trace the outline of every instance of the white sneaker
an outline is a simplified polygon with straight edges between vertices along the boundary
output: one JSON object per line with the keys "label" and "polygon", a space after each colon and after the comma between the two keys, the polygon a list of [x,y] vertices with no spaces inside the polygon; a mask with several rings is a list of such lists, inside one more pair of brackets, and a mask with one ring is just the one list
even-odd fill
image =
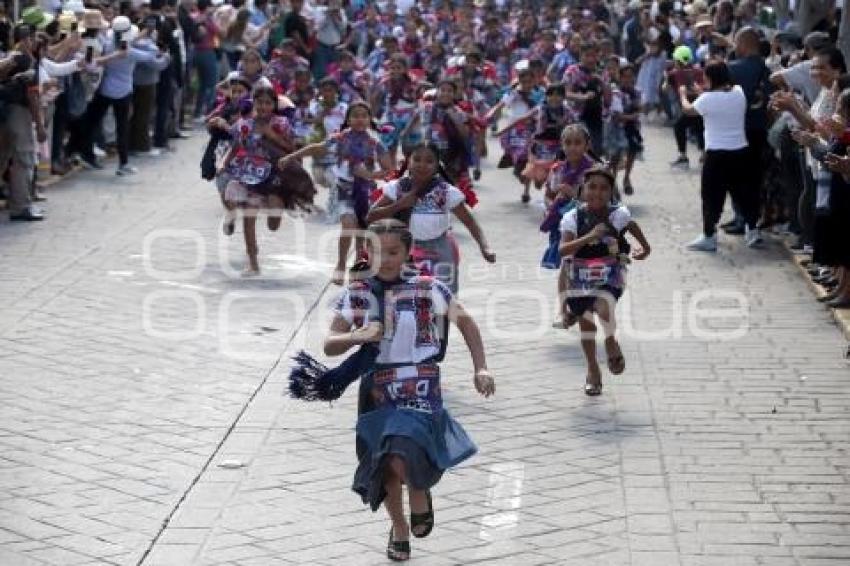
{"label": "white sneaker", "polygon": [[698,251],[715,252],[717,249],[717,238],[716,234],[711,236],[702,235],[686,245],[687,250]]}
{"label": "white sneaker", "polygon": [[158,157],[162,155],[162,150],[159,148],[153,147],[155,148],[152,148],[147,152],[144,154],[150,157]]}
{"label": "white sneaker", "polygon": [[760,230],[756,229],[751,229],[747,226],[745,234],[745,243],[747,247],[751,248],[755,248],[760,247],[763,243],[763,239],[761,235]]}
{"label": "white sneaker", "polygon": [[107,152],[95,144],[93,147],[93,152],[96,158],[102,158],[106,156]]}
{"label": "white sneaker", "polygon": [[138,173],[138,169],[132,166],[128,165],[120,166],[116,172],[116,175],[120,176],[124,176],[133,175]]}

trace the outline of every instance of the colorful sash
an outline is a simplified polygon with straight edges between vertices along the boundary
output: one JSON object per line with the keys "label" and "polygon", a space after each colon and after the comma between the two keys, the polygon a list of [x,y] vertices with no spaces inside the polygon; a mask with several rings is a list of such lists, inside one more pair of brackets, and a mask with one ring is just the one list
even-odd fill
{"label": "colorful sash", "polygon": [[427,413],[432,413],[442,409],[442,403],[439,366],[432,364],[423,364],[416,366],[406,366],[398,368],[378,369],[372,375],[372,381],[371,396],[376,408],[391,408],[399,410],[412,410]]}

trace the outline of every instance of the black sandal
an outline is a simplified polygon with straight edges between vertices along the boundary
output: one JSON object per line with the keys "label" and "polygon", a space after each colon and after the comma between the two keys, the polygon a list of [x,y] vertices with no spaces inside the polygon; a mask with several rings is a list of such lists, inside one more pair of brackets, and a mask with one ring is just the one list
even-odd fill
{"label": "black sandal", "polygon": [[602,389],[602,384],[600,383],[596,384],[586,383],[584,389],[585,394],[588,396],[597,396],[601,395]]}
{"label": "black sandal", "polygon": [[[426,491],[426,495],[429,509],[426,513],[411,513],[410,516],[411,532],[415,538],[425,538],[430,534],[434,526],[434,511],[430,491]],[[417,527],[425,527],[425,531],[417,532]]]}
{"label": "black sandal", "polygon": [[393,531],[391,527],[389,535],[389,539],[387,549],[387,556],[390,560],[398,562],[402,561],[406,561],[410,559],[411,549],[409,541],[393,541]]}

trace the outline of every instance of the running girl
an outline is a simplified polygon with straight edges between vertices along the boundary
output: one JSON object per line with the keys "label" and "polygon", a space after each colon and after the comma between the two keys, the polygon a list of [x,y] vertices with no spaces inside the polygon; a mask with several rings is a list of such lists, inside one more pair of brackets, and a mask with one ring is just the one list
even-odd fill
{"label": "running girl", "polygon": [[584,392],[592,397],[602,393],[601,373],[596,356],[596,327],[593,314],[597,316],[603,328],[609,370],[616,376],[625,370],[625,359],[616,338],[615,306],[625,286],[625,272],[624,263],[628,245],[623,235],[626,231],[630,232],[641,246],[632,256],[640,261],[650,254],[650,246],[636,222],[632,220],[627,207],[611,204],[614,190],[614,178],[610,171],[602,167],[595,167],[586,171],[582,194],[583,203],[566,214],[560,226],[563,237],[560,249],[562,256],[569,257],[569,287],[566,300],[567,311],[577,317],[581,333],[581,344],[586,358],[588,370]]}
{"label": "running girl", "polygon": [[459,263],[458,248],[451,229],[451,214],[455,215],[465,226],[478,244],[483,258],[490,263],[495,262],[495,254],[491,252],[480,226],[465,203],[464,193],[451,184],[440,162],[440,149],[432,143],[419,145],[411,152],[407,174],[383,186],[383,195],[366,217],[369,222],[391,217],[406,217],[413,237],[414,249],[413,258],[425,263],[426,269],[457,294],[459,281]]}
{"label": "running girl", "polygon": [[215,179],[216,184],[222,204],[225,210],[225,218],[222,228],[224,234],[228,236],[233,234],[235,227],[235,211],[229,207],[225,197],[225,189],[231,178],[226,170],[217,171],[216,164],[219,157],[223,157],[230,150],[232,137],[230,133],[231,128],[241,114],[250,114],[252,104],[250,96],[252,83],[235,71],[228,74],[226,94],[213,111],[207,118],[207,126],[210,137],[201,162],[202,178],[209,180]]}
{"label": "running girl", "polygon": [[[457,183],[466,196],[469,205],[473,207],[477,199],[472,191],[469,176],[470,148],[467,143],[470,129],[470,117],[455,105],[458,93],[455,81],[445,79],[438,84],[436,99],[433,103],[423,103],[420,111],[413,117],[407,129],[419,128],[423,133],[427,141],[440,150],[439,160],[445,165],[448,178]],[[409,135],[406,129],[401,135]]]}
{"label": "running girl", "polygon": [[408,65],[404,56],[400,54],[392,57],[389,66],[389,75],[379,86],[372,98],[372,109],[379,109],[378,115],[382,118],[386,128],[382,128],[382,141],[387,150],[390,157],[394,162],[399,144],[402,144],[403,153],[408,154],[404,150],[418,141],[414,138],[402,139],[401,134],[407,127],[415,114],[417,98],[415,84],[408,73]]}
{"label": "running girl", "polygon": [[[373,277],[352,283],[340,300],[324,346],[326,355],[339,355],[356,346],[373,343],[379,351],[373,368],[361,379],[356,441],[359,463],[354,475],[353,489],[374,512],[383,503],[391,522],[386,554],[392,561],[407,561],[411,556],[410,534],[420,539],[431,533],[435,523],[431,491],[445,471],[472,456],[477,449],[464,430],[442,406],[439,363],[445,354],[449,320],[458,327],[471,353],[474,370],[473,383],[476,390],[487,398],[495,393],[495,383],[487,369],[482,339],[477,324],[441,282],[429,277],[405,277],[404,267],[411,249],[412,236],[401,221],[386,219],[370,225],[367,245]],[[410,522],[404,512],[404,486],[407,486]],[[394,300],[385,301],[390,294]]]}
{"label": "running girl", "polygon": [[[513,122],[527,114],[542,101],[543,91],[534,86],[534,78],[527,66],[518,65],[518,84],[506,93],[499,102],[490,111],[487,116],[488,120],[493,119],[504,106],[508,111],[508,120]],[[505,153],[499,163],[499,167],[508,167],[513,166],[514,175],[521,181],[524,187],[521,199],[524,204],[530,202],[529,181],[522,179],[521,174],[527,162],[528,148],[534,128],[525,122],[521,122],[509,129],[504,129],[499,135],[501,144]]]}
{"label": "running girl", "polygon": [[[333,284],[342,285],[346,275],[346,269],[353,233],[360,228],[365,228],[369,204],[369,196],[375,185],[374,180],[385,176],[392,168],[392,163],[387,152],[370,128],[374,129],[374,124],[369,106],[362,102],[355,102],[350,105],[340,132],[331,136],[325,141],[309,145],[281,159],[280,163],[281,169],[290,161],[309,156],[314,157],[321,157],[331,152],[336,152],[336,164],[334,172],[338,194],[337,203],[341,227],[338,245],[338,259],[332,279]],[[376,163],[380,164],[383,170],[379,172],[374,171]]]}
{"label": "running girl", "polygon": [[558,155],[561,143],[561,134],[566,126],[578,120],[570,104],[565,99],[565,86],[559,83],[546,87],[546,102],[537,107],[505,129],[510,129],[518,122],[530,120],[535,121],[534,134],[530,144],[527,160],[527,164],[522,173],[522,178],[534,182],[537,189],[541,188],[548,177],[550,170]]}
{"label": "running girl", "polygon": [[223,161],[223,166],[230,178],[225,191],[225,205],[230,211],[240,207],[243,212],[243,230],[249,263],[242,275],[252,276],[260,274],[256,233],[256,220],[259,210],[268,208],[267,227],[273,231],[280,228],[282,209],[309,208],[315,192],[309,175],[296,164],[274,167],[279,158],[294,148],[291,126],[286,118],[276,115],[278,99],[275,92],[271,86],[259,86],[254,89],[252,114],[237,121],[231,129],[232,145]]}

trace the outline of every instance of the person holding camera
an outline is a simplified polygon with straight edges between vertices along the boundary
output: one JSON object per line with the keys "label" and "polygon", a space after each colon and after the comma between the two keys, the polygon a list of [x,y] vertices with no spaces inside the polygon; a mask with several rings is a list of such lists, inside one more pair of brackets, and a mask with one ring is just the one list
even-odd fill
{"label": "person holding camera", "polygon": [[[161,88],[160,81],[161,73],[168,68],[171,62],[170,54],[166,53],[152,62],[139,62],[135,67],[133,75],[133,84],[132,113],[130,123],[130,151],[147,154],[154,157],[161,154],[162,149],[151,145],[150,125],[157,101],[157,91]],[[165,46],[164,39],[160,34],[161,21],[160,10],[160,5],[158,1],[149,5],[151,11],[139,21],[142,28],[139,39],[135,42],[134,47],[148,51],[156,51]]]}
{"label": "person holding camera", "polygon": [[[119,158],[119,164],[116,175],[124,176],[136,173],[137,169],[128,164],[129,127],[129,118],[133,87],[133,74],[137,64],[161,62],[162,57],[154,45],[135,44],[140,35],[138,30],[126,16],[118,16],[112,21],[111,32],[104,46],[104,54],[106,58],[103,77],[99,87],[86,112],[84,123],[91,125],[81,155],[83,163],[89,168],[102,169],[95,157],[93,149],[95,125],[100,123],[109,108],[113,108],[117,129],[117,142]],[[147,37],[150,32],[144,31],[140,37]]]}

